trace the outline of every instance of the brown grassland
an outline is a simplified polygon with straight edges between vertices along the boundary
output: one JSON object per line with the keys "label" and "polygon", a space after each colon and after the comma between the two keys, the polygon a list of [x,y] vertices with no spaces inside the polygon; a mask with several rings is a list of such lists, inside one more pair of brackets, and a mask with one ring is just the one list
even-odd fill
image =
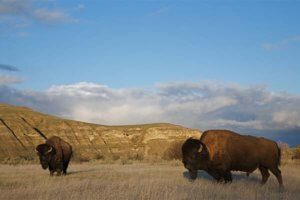
{"label": "brown grassland", "polygon": [[300,199],[300,165],[299,161],[293,161],[280,167],[282,171],[285,188],[283,192],[280,192],[277,181],[272,173],[267,183],[263,186],[260,185],[261,176],[257,170],[248,177],[244,173],[236,172],[233,173],[233,182],[230,184],[223,184],[217,183],[204,172],[199,171],[197,180],[193,182],[189,181],[187,173],[179,160],[174,161],[146,162],[130,162],[118,161],[114,163],[99,161],[80,163],[71,163],[69,169],[69,175],[62,177],[50,177],[48,170],[42,170],[39,164],[7,165],[0,164],[0,200],[31,199],[41,199],[45,200],[50,199],[106,199],[110,200],[121,199],[168,199],[172,200],[181,199],[241,199],[245,200],[260,199],[270,199],[274,200],[279,199]]}

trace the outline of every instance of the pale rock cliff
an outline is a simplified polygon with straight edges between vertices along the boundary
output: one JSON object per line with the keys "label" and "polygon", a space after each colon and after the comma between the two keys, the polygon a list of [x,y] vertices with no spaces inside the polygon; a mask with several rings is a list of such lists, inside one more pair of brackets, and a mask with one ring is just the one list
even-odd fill
{"label": "pale rock cliff", "polygon": [[116,158],[125,157],[132,159],[142,159],[151,156],[155,156],[162,157],[171,144],[178,141],[182,141],[189,137],[193,137],[200,138],[201,132],[198,130],[191,129],[176,125],[162,123],[138,125],[114,126],[107,126],[62,119],[57,117],[35,112],[29,108],[13,106],[5,104],[0,104],[0,160],[11,157],[22,157],[29,158],[36,157],[35,146],[45,141],[44,136],[48,137],[55,135],[60,137],[71,144],[74,150],[74,158],[90,160],[91,159],[98,159],[110,157]]}

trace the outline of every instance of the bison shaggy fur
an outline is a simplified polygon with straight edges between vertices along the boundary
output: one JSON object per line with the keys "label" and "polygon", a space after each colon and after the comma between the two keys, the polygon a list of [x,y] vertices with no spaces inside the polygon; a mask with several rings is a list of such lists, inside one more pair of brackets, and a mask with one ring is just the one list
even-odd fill
{"label": "bison shaggy fur", "polygon": [[61,175],[61,171],[65,175],[67,174],[67,170],[72,154],[72,147],[71,145],[60,138],[56,136],[54,136],[46,140],[45,144],[41,144],[36,147],[36,150],[40,160],[40,163],[43,169],[45,169],[49,168],[50,174],[52,176],[54,172],[57,172],[57,175]]}
{"label": "bison shaggy fur", "polygon": [[270,175],[269,170],[276,176],[280,186],[283,186],[281,172],[278,167],[280,164],[281,151],[276,142],[265,138],[260,138],[252,136],[241,135],[237,133],[227,130],[209,130],[204,132],[199,140],[190,138],[186,140],[182,146],[183,164],[188,169],[192,179],[196,179],[197,175],[197,170],[204,170],[218,181],[232,182],[232,178],[231,171],[242,171],[247,173],[247,174],[252,172],[258,168],[260,170],[262,177],[262,184],[266,183]]}

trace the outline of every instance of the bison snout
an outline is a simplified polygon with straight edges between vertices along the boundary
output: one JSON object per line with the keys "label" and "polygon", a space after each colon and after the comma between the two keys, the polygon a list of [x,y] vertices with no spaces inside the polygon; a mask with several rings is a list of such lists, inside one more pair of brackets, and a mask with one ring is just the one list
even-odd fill
{"label": "bison snout", "polygon": [[190,177],[193,182],[197,177],[197,170],[193,171],[195,170],[191,171],[193,170],[189,170]]}
{"label": "bison snout", "polygon": [[42,164],[42,167],[45,171],[48,167],[48,165],[46,164]]}

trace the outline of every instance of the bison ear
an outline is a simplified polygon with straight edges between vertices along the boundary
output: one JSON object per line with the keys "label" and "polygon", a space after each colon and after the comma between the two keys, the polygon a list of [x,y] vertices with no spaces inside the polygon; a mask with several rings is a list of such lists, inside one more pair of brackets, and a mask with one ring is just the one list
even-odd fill
{"label": "bison ear", "polygon": [[39,156],[40,152],[40,145],[39,145],[35,148],[35,151]]}

